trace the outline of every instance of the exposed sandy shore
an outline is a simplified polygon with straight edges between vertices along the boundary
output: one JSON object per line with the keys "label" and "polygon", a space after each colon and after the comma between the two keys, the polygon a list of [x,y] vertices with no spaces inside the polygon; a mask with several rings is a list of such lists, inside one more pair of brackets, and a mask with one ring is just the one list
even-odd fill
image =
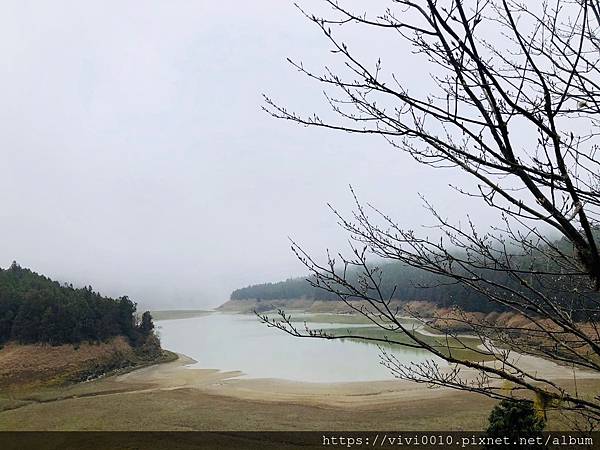
{"label": "exposed sandy shore", "polygon": [[[597,372],[577,369],[575,371],[571,368],[543,358],[511,352],[508,361],[518,367],[523,371],[535,377],[539,376],[549,380],[572,379],[575,375],[577,379],[599,379],[600,375]],[[444,337],[444,335],[428,332],[422,325],[414,330],[425,336],[436,337]],[[496,354],[501,353],[488,341],[487,348],[482,344],[478,346],[482,351],[493,349]],[[464,335],[458,334],[456,338],[469,338],[477,336],[465,334]],[[490,366],[501,366],[500,362],[487,362],[486,364]]]}
{"label": "exposed sandy shore", "polygon": [[[483,429],[495,401],[481,395],[445,388],[430,389],[426,385],[400,380],[365,382],[323,383],[296,382],[277,379],[253,379],[245,377],[241,371],[222,372],[216,369],[203,369],[192,366],[197,362],[181,353],[176,361],[146,367],[124,374],[71,385],[24,391],[0,392],[0,430],[247,430],[349,430],[474,430]],[[573,370],[544,359],[515,355],[519,365],[533,375],[538,374],[573,389]],[[585,395],[595,395],[600,387],[600,380],[595,373],[577,371],[577,390]],[[552,429],[568,429],[558,416],[549,422]],[[475,376],[476,372],[460,371],[464,380]]]}
{"label": "exposed sandy shore", "polygon": [[425,398],[435,398],[448,393],[449,389],[429,389],[424,385],[402,380],[334,383],[313,383],[261,378],[257,379],[240,378],[241,372],[223,372],[213,369],[200,369],[186,367],[196,361],[184,355],[180,355],[180,359],[176,362],[153,366],[134,371],[116,378],[115,382],[132,385],[152,385],[144,390],[170,390],[187,388],[196,389],[208,394],[226,396],[240,399],[279,402],[289,402],[319,406],[350,406],[365,407]]}
{"label": "exposed sandy shore", "polygon": [[[474,430],[483,429],[495,402],[485,396],[448,389],[429,389],[424,385],[399,380],[351,383],[316,383],[294,382],[272,379],[251,379],[240,377],[241,373],[185,367],[195,362],[181,354],[177,361],[143,368],[129,373],[49,391],[22,393],[20,401],[15,391],[11,406],[0,413],[0,430],[211,430],[215,431],[294,430]],[[597,392],[599,380],[583,379],[578,384],[579,392]],[[556,375],[570,375],[560,382],[568,385],[573,376],[566,368],[555,371]],[[551,420],[551,429],[569,429],[557,418]]]}
{"label": "exposed sandy shore", "polygon": [[[187,367],[196,361],[184,355],[180,355],[180,359],[172,363],[158,365],[145,368],[117,377],[115,381],[127,385],[147,385],[146,391],[158,390],[195,389],[207,394],[231,397],[245,400],[293,403],[315,406],[368,408],[423,399],[429,400],[455,394],[454,390],[447,388],[430,388],[426,385],[403,380],[333,383],[320,383],[298,382],[275,379],[259,379],[241,378],[241,371],[223,372],[213,369],[200,369]],[[537,374],[553,380],[573,380],[573,370],[540,358],[518,355],[519,366],[533,374]],[[599,378],[597,373],[577,371],[577,379],[586,379]],[[464,371],[464,377],[474,376],[474,372]]]}

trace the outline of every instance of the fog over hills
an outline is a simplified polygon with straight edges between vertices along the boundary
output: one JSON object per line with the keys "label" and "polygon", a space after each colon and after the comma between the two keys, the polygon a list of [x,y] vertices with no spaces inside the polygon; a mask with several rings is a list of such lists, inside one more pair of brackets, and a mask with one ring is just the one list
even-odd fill
{"label": "fog over hills", "polygon": [[[284,58],[294,56],[320,69],[331,56],[325,41],[289,2],[266,0],[255,2],[145,2],[142,9],[137,2],[37,2],[34,8],[28,1],[5,0],[0,17],[0,49],[3,55],[0,73],[0,147],[2,151],[0,230],[0,266],[8,267],[13,260],[56,279],[94,287],[109,296],[127,295],[147,307],[210,307],[220,305],[237,286],[301,275],[305,272],[289,249],[289,236],[305,244],[307,250],[323,254],[325,248],[342,249],[347,243],[326,203],[331,202],[347,213],[351,206],[350,183],[364,201],[370,201],[411,229],[431,222],[417,193],[422,193],[445,214],[461,218],[467,206],[483,224],[492,219],[447,188],[449,183],[462,184],[451,171],[431,171],[390,148],[385,141],[302,128],[273,119],[261,110],[262,92],[303,111],[327,111],[320,89],[291,68]],[[399,73],[408,80],[423,79],[418,61]],[[362,41],[351,35],[359,51],[375,43]],[[386,41],[378,41],[374,54],[386,48]]]}

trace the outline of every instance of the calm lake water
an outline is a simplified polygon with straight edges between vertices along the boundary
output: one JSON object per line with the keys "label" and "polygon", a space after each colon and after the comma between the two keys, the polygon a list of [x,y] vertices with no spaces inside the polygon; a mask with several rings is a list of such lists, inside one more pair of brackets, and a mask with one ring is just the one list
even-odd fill
{"label": "calm lake water", "polygon": [[[380,364],[379,351],[375,345],[360,342],[297,338],[262,324],[253,315],[235,315],[215,313],[207,316],[187,319],[156,321],[163,347],[169,350],[184,354],[199,362],[194,367],[218,369],[224,371],[241,370],[247,378],[275,378],[298,381],[323,382],[366,381],[393,379],[389,371]],[[399,348],[393,352],[401,362],[431,360],[431,355],[426,352],[410,349]],[[357,325],[337,324],[310,324],[310,328],[355,328]]]}

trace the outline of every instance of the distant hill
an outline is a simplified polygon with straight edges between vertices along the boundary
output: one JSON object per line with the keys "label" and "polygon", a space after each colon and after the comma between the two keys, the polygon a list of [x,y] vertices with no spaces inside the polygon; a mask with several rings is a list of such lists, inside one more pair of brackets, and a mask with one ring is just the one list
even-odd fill
{"label": "distant hill", "polygon": [[[507,271],[497,270],[491,265],[488,269],[482,265],[478,270],[478,277],[490,283],[479,282],[480,289],[469,288],[450,279],[398,262],[388,262],[377,265],[381,271],[381,282],[380,289],[384,298],[402,302],[419,301],[427,302],[438,308],[447,308],[456,306],[466,311],[482,313],[501,312],[509,311],[508,307],[489,300],[488,296],[480,291],[487,289],[499,298],[506,296],[511,302],[514,293],[522,292],[524,296],[531,295],[520,279]],[[545,252],[534,252],[533,254],[513,256],[511,262],[513,268],[522,268],[533,273],[526,275],[529,284],[558,303],[563,303],[585,315],[586,303],[597,301],[597,293],[588,287],[589,281],[586,277],[579,278],[556,275],[563,271],[556,263],[561,258],[548,258],[552,250],[548,248]],[[302,278],[291,278],[284,281],[262,283],[241,288],[232,292],[228,303],[220,307],[241,310],[245,309],[243,303],[254,303],[253,310],[264,311],[282,307],[282,301],[306,302],[311,301],[325,302],[340,301],[338,296],[312,285],[314,278],[310,276]],[[563,239],[553,243],[553,248],[559,248],[566,256],[573,251],[572,245]],[[359,271],[348,269],[347,278],[355,286],[360,286]],[[495,286],[508,286],[510,290],[502,291]],[[348,296],[346,300],[357,300]],[[555,273],[546,275],[550,270]],[[465,276],[472,276],[465,272]]]}
{"label": "distant hill", "polygon": [[[473,290],[469,290],[460,285],[454,284],[442,283],[440,278],[422,270],[397,263],[387,263],[379,266],[382,271],[382,292],[385,297],[400,300],[411,301],[415,300],[431,302],[441,307],[446,307],[459,304],[466,310],[485,312],[489,312],[498,306],[492,306],[480,293]],[[267,301],[296,300],[339,301],[340,299],[334,294],[314,286],[310,283],[311,277],[297,277],[278,282],[270,282],[252,285],[232,291],[230,301],[258,300],[267,303]],[[358,273],[354,271],[349,274],[349,278],[356,280]]]}
{"label": "distant hill", "polygon": [[15,262],[7,269],[0,269],[0,344],[11,341],[23,344],[44,343],[55,345],[105,341],[118,336],[124,336],[133,347],[150,346],[160,349],[160,345],[153,332],[154,327],[150,314],[145,312],[140,321],[136,314],[136,304],[127,297],[110,298],[93,291],[91,287],[79,288],[59,283],[20,266]]}

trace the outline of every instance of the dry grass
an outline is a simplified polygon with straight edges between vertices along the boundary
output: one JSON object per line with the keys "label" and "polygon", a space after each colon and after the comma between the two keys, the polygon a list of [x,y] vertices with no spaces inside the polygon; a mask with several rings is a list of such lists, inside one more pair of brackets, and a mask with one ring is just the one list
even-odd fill
{"label": "dry grass", "polygon": [[[0,430],[172,430],[244,431],[267,430],[291,431],[298,430],[458,430],[480,430],[485,428],[488,416],[495,402],[483,396],[445,389],[432,391],[417,385],[405,392],[400,390],[394,394],[392,385],[381,386],[382,392],[377,395],[371,394],[380,390],[371,383],[361,386],[357,383],[337,387],[297,383],[287,387],[276,380],[247,380],[227,379],[227,374],[209,370],[188,370],[181,365],[190,361],[180,361],[152,366],[117,377],[113,376],[87,383],[30,392],[27,398],[0,413]],[[580,393],[586,392],[592,395],[598,391],[599,380],[579,380],[578,387]],[[550,414],[549,430],[567,430],[571,427],[556,414]]]}
{"label": "dry grass", "polygon": [[127,393],[70,399],[56,402],[33,404],[17,409],[0,413],[0,430],[237,430],[377,430],[382,429],[405,430],[466,430],[482,428],[493,405],[491,401],[476,396],[453,393],[441,399],[414,400],[394,405],[365,408],[345,407],[324,407],[285,402],[252,401],[223,396],[207,394],[198,390],[186,388],[169,391],[162,391]]}
{"label": "dry grass", "polygon": [[124,337],[117,337],[109,342],[96,344],[84,343],[77,346],[69,345],[54,346],[46,345],[19,345],[12,343],[4,346],[0,351],[0,388],[17,385],[21,387],[52,384],[59,384],[67,381],[79,373],[105,361],[108,361],[116,355],[126,358],[134,358],[133,350]]}

